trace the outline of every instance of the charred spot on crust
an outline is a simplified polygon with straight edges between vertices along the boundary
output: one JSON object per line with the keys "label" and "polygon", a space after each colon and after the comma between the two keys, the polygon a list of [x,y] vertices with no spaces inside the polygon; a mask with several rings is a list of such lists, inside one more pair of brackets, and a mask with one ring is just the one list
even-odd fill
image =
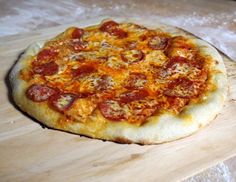
{"label": "charred spot on crust", "polygon": [[118,137],[114,139],[115,142],[123,144],[130,144],[134,143],[130,140],[124,137]]}

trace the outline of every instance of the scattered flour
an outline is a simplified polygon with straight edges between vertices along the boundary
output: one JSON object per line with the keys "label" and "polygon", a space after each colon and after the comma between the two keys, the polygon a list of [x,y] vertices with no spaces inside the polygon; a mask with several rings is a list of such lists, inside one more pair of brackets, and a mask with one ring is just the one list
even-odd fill
{"label": "scattered flour", "polygon": [[221,163],[216,166],[211,168],[210,169],[192,177],[188,178],[189,179],[182,181],[185,182],[233,182],[234,180],[230,172],[228,167],[223,163]]}
{"label": "scattered flour", "polygon": [[[168,14],[168,12],[159,12],[155,10],[155,7],[151,7],[149,12],[140,10],[140,4],[132,3],[119,3],[113,4],[112,2],[108,2],[105,9],[101,4],[100,6],[95,3],[90,6],[84,4],[73,0],[63,1],[56,3],[53,1],[48,1],[44,0],[40,1],[34,0],[22,0],[24,1],[17,6],[9,6],[14,13],[0,17],[0,36],[12,35],[15,34],[25,32],[56,25],[73,23],[77,21],[96,17],[104,15],[121,16],[129,16],[146,18],[160,21],[161,22],[181,27],[195,34],[208,41],[224,52],[233,59],[236,60],[236,37],[236,31],[231,31],[226,27],[233,22],[236,22],[236,12],[230,14],[225,12],[217,13],[210,13],[206,16],[203,16],[197,12],[192,12],[175,16],[171,15],[162,15],[164,14]],[[176,5],[175,9],[180,9],[180,7]]]}

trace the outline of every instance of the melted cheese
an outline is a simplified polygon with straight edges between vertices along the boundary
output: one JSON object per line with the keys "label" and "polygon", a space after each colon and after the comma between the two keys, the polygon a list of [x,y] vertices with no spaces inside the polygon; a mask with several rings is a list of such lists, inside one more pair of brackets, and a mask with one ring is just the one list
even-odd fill
{"label": "melted cheese", "polygon": [[80,98],[82,99],[77,99],[74,103],[72,107],[67,111],[67,115],[71,116],[73,118],[77,120],[75,121],[84,122],[87,118],[88,116],[92,114],[92,113],[96,107],[96,104],[90,99],[86,99]]}
{"label": "melted cheese", "polygon": [[[148,90],[149,94],[155,97],[155,101],[167,103],[166,96],[158,95],[163,93],[163,90],[167,88],[167,84],[173,79],[181,77],[187,77],[194,81],[201,71],[198,69],[192,69],[186,64],[176,64],[174,68],[168,69],[165,68],[166,63],[173,57],[178,56],[184,57],[191,60],[196,53],[194,44],[191,52],[178,46],[184,42],[191,46],[189,39],[175,38],[173,44],[167,51],[161,50],[152,50],[148,45],[149,38],[153,35],[160,35],[166,37],[172,36],[159,30],[149,30],[143,27],[127,23],[119,24],[119,28],[127,32],[129,37],[121,39],[106,32],[99,31],[98,26],[89,27],[85,28],[84,35],[79,39],[72,40],[70,38],[74,28],[70,28],[65,32],[47,43],[44,48],[56,47],[59,53],[56,63],[60,66],[57,74],[48,76],[43,78],[36,75],[31,82],[36,82],[40,81],[54,87],[66,92],[75,94],[80,92],[100,94],[101,90],[114,90],[114,97],[127,90],[124,87],[124,83],[129,77],[130,73],[140,73],[145,75],[148,80],[136,79],[135,86],[139,88],[144,88]],[[96,104],[86,97],[85,99],[78,99],[73,105],[71,109],[65,113],[79,121],[86,121],[86,118],[91,117],[95,110],[97,113]],[[73,77],[72,70],[87,64],[94,66],[96,71],[81,78]],[[121,108],[128,115],[134,114],[128,105]],[[61,106],[65,105],[70,99],[66,97],[59,100],[58,104]],[[82,41],[85,47],[83,50],[75,50],[72,46],[78,46]],[[110,112],[121,109],[118,104],[113,103]],[[139,50],[145,53],[141,60],[137,60]],[[100,88],[104,78],[106,74],[106,88]],[[137,102],[135,107],[141,108],[147,103]],[[135,49],[127,48],[127,43],[133,42]],[[122,53],[124,54],[128,61],[123,60]],[[154,67],[158,67],[160,70],[154,72]],[[162,108],[168,110],[168,107],[164,106]],[[155,76],[158,71],[159,77]],[[184,92],[181,88],[179,92]],[[139,38],[143,36],[143,40]],[[144,112],[150,112],[148,110]]]}
{"label": "melted cheese", "polygon": [[57,103],[59,108],[63,108],[64,106],[68,105],[68,104],[71,100],[72,99],[70,95],[64,95],[66,96],[62,96],[59,98]]}

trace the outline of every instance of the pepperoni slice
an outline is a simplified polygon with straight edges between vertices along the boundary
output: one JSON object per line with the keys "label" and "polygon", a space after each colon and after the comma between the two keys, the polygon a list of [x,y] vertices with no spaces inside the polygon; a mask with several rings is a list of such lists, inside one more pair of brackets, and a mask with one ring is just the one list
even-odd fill
{"label": "pepperoni slice", "polygon": [[100,27],[99,29],[104,32],[110,32],[110,30],[111,30],[118,26],[119,24],[116,22],[111,20],[111,21],[104,22]]}
{"label": "pepperoni slice", "polygon": [[44,49],[39,52],[37,56],[37,60],[39,61],[44,60],[55,58],[58,54],[58,52],[54,49],[50,48],[52,49]]}
{"label": "pepperoni slice", "polygon": [[121,56],[122,60],[129,63],[133,63],[141,61],[144,57],[144,53],[140,50],[132,49],[134,50],[128,50],[121,52]]}
{"label": "pepperoni slice", "polygon": [[37,65],[33,67],[33,69],[34,73],[47,76],[55,74],[58,72],[59,66],[53,61],[51,61],[51,62],[40,65]]}
{"label": "pepperoni slice", "polygon": [[93,66],[89,65],[83,65],[77,69],[73,70],[72,73],[74,77],[84,77],[94,72],[96,72],[96,70]]}
{"label": "pepperoni slice", "polygon": [[115,121],[119,121],[123,119],[125,119],[125,113],[124,109],[120,104],[118,101],[112,100],[108,100],[101,102],[98,106],[103,116],[107,119]]}
{"label": "pepperoni slice", "polygon": [[187,59],[183,57],[178,56],[176,57],[171,58],[167,65],[167,68],[172,68],[177,67],[177,64],[181,65],[185,64],[189,64]]}
{"label": "pepperoni slice", "polygon": [[119,28],[115,28],[113,29],[109,32],[112,36],[113,35],[116,36],[121,39],[124,38],[128,37],[128,33],[123,30]]}
{"label": "pepperoni slice", "polygon": [[106,75],[102,75],[102,77],[101,75],[97,81],[97,83],[95,87],[97,90],[106,90],[112,88],[114,84],[114,82],[111,76]]}
{"label": "pepperoni slice", "polygon": [[34,84],[32,85],[28,88],[26,92],[26,96],[31,100],[35,102],[40,102],[48,100],[50,97],[59,92],[58,91],[58,90],[52,88],[47,86],[48,85],[42,85]]}
{"label": "pepperoni slice", "polygon": [[128,35],[128,33],[123,30],[117,27],[120,25],[117,22],[113,21],[108,21],[104,23],[103,23],[100,28],[101,31],[109,33],[111,35],[117,36],[119,38],[126,38]]}
{"label": "pepperoni slice", "polygon": [[61,94],[57,94],[50,98],[49,105],[50,103],[51,107],[57,111],[62,112],[70,108],[75,100],[77,99],[77,95],[70,93],[59,93]]}
{"label": "pepperoni slice", "polygon": [[149,95],[147,91],[145,90],[131,90],[133,91],[129,91],[122,93],[119,97],[119,99],[121,103],[128,103],[134,101],[141,100],[148,96]]}
{"label": "pepperoni slice", "polygon": [[183,74],[185,75],[190,72],[191,72],[191,66],[190,62],[186,59],[182,57],[173,57],[175,58],[171,58],[169,62],[168,62],[166,66],[166,70],[165,70],[167,75],[179,74]]}
{"label": "pepperoni slice", "polygon": [[200,70],[204,68],[205,62],[204,58],[197,58],[199,59],[195,59],[191,62],[193,66],[197,68],[197,69],[201,69]]}
{"label": "pepperoni slice", "polygon": [[129,76],[128,80],[125,81],[125,88],[132,89],[134,89],[143,88],[147,81],[146,75],[145,75],[141,73],[131,73]]}
{"label": "pepperoni slice", "polygon": [[173,37],[171,40],[171,47],[180,48],[187,49],[189,50],[194,48],[194,47],[190,42],[189,44],[189,40],[187,38],[180,36],[175,36],[177,37]]}
{"label": "pepperoni slice", "polygon": [[186,43],[181,43],[183,44],[179,44],[178,47],[181,48],[190,50],[193,49],[193,45],[192,47],[191,45]]}
{"label": "pepperoni slice", "polygon": [[140,35],[139,38],[142,42],[143,41],[147,40],[148,36],[144,34],[142,35]]}
{"label": "pepperoni slice", "polygon": [[165,95],[173,97],[190,98],[198,95],[201,88],[203,86],[202,83],[195,81],[195,82],[190,80],[186,78],[178,78],[170,82],[167,88],[164,92]]}
{"label": "pepperoni slice", "polygon": [[146,119],[151,116],[158,110],[160,103],[159,103],[154,99],[144,99],[146,100],[142,100],[134,102],[129,103],[130,113],[128,118],[130,122],[136,122],[138,121],[142,123],[145,122]]}
{"label": "pepperoni slice", "polygon": [[203,83],[204,82],[206,81],[208,77],[208,73],[207,70],[204,69],[200,71],[197,77],[197,79],[198,81]]}
{"label": "pepperoni slice", "polygon": [[75,28],[71,35],[73,39],[80,39],[84,33],[84,30],[79,28]]}
{"label": "pepperoni slice", "polygon": [[153,37],[149,40],[148,45],[151,49],[159,50],[163,50],[167,47],[168,43],[168,41],[169,39],[165,37],[153,36],[155,37]]}

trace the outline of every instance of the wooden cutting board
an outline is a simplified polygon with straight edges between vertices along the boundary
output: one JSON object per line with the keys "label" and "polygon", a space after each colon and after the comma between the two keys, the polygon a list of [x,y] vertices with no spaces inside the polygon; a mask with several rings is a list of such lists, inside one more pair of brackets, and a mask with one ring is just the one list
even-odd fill
{"label": "wooden cutting board", "polygon": [[220,114],[211,124],[192,136],[177,141],[159,145],[142,146],[134,144],[118,144],[111,142],[105,142],[59,131],[43,128],[33,119],[23,113],[16,108],[9,94],[9,86],[7,75],[9,70],[22,51],[32,42],[52,37],[56,34],[64,30],[65,26],[52,28],[19,35],[0,38],[0,143],[0,181],[108,181],[174,181],[186,178],[200,171],[232,156],[236,154],[236,120],[234,115],[236,111],[236,64],[222,54],[228,73],[230,90],[226,105]]}

